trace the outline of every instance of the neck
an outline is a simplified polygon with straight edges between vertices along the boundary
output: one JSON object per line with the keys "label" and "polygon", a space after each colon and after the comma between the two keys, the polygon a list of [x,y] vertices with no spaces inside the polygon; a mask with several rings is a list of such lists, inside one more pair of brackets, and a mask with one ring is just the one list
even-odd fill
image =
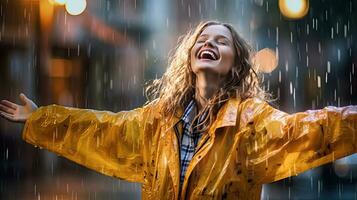
{"label": "neck", "polygon": [[204,73],[197,73],[196,76],[196,84],[195,99],[197,104],[198,110],[199,111],[206,106],[209,101],[216,93],[220,88],[221,83],[223,78],[216,74]]}

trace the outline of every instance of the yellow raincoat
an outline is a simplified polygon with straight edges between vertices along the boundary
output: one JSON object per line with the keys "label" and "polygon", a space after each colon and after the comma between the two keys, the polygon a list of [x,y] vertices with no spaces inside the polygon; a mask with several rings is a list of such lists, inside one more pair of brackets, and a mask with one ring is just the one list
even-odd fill
{"label": "yellow raincoat", "polygon": [[194,156],[188,168],[180,196],[179,191],[180,167],[179,154],[180,150],[178,138],[173,128],[180,119],[174,118],[166,120],[158,112],[160,104],[152,104],[130,111],[115,113],[100,111],[70,108],[54,105],[39,108],[27,121],[23,133],[23,138],[30,143],[47,149],[87,167],[107,175],[134,182],[143,183],[142,194],[143,199],[260,199],[262,184],[271,182],[295,175],[302,172],[356,152],[357,114],[357,106],[351,106],[339,108],[329,107],[319,110],[302,112],[290,115],[274,108],[265,102],[257,99],[249,99],[242,101],[238,99],[231,99],[219,110],[216,120],[205,135],[201,138]]}

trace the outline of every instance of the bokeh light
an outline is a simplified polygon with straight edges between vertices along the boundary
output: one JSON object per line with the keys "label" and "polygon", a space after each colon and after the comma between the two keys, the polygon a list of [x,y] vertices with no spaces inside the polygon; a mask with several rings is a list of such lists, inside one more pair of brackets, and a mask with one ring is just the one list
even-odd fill
{"label": "bokeh light", "polygon": [[72,15],[78,15],[82,13],[86,8],[87,3],[86,0],[67,0],[66,3],[65,7],[68,13]]}
{"label": "bokeh light", "polygon": [[288,18],[293,19],[299,19],[305,16],[307,13],[309,9],[309,4],[308,0],[279,0],[279,7],[282,14],[283,15]]}
{"label": "bokeh light", "polygon": [[259,71],[265,73],[271,73],[278,65],[278,57],[276,53],[272,50],[268,48],[264,48],[256,53],[252,59],[252,61],[254,65],[256,71]]}

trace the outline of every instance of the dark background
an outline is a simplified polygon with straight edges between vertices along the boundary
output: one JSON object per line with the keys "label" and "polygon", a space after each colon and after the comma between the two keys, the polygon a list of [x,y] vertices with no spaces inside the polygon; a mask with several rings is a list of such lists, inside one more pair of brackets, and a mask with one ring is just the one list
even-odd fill
{"label": "dark background", "polygon": [[[88,0],[85,12],[77,16],[69,15],[62,6],[52,4],[47,0],[0,0],[0,98],[18,102],[18,94],[23,91],[39,105],[58,104],[83,108],[114,111],[127,110],[142,105],[145,101],[143,90],[145,82],[156,77],[160,77],[167,67],[168,52],[176,46],[178,37],[202,20],[217,20],[232,23],[238,31],[256,50],[270,48],[276,51],[279,56],[279,66],[271,73],[264,74],[264,85],[278,99],[275,103],[281,110],[291,113],[312,109],[319,109],[329,105],[338,106],[357,104],[356,29],[356,0],[311,0],[308,14],[303,18],[296,20],[288,20],[280,14],[277,0],[139,0]],[[35,148],[21,140],[22,125],[10,123],[0,118],[0,199],[140,199],[140,184],[130,183],[101,175],[63,159],[48,151]],[[357,199],[357,156],[353,155],[334,162],[281,181],[265,185],[261,199]]]}

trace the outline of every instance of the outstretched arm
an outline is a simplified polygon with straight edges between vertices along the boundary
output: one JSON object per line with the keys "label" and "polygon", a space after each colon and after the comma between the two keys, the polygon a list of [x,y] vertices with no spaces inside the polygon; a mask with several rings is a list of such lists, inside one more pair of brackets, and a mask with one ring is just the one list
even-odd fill
{"label": "outstretched arm", "polygon": [[252,100],[250,103],[246,103],[245,112],[241,113],[250,113],[250,115],[242,116],[250,125],[251,132],[247,134],[243,141],[245,145],[244,152],[246,159],[248,175],[258,183],[266,183],[276,181],[302,172],[352,154],[357,152],[357,106],[338,107],[329,107],[319,110],[311,110],[290,115],[274,108],[264,102]]}
{"label": "outstretched arm", "polygon": [[[47,149],[56,153],[61,156],[101,173],[134,182],[143,182],[144,158],[144,142],[148,142],[143,137],[150,137],[143,132],[148,132],[152,124],[150,119],[151,113],[151,107],[147,106],[133,110],[116,113],[83,109],[72,108],[55,105],[41,107],[35,110],[30,101],[26,101],[25,105],[21,106],[7,101],[2,101],[1,111],[3,116],[7,119],[14,121],[26,122],[23,132],[23,139],[27,142],[39,147]],[[23,100],[26,100],[23,95]]]}

